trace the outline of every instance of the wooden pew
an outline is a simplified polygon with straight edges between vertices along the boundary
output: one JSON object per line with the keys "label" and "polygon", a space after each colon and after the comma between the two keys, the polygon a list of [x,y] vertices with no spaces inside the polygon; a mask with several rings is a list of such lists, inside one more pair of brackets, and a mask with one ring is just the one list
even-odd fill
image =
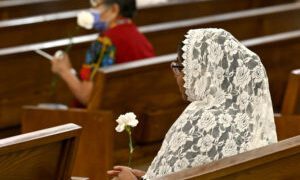
{"label": "wooden pew", "polygon": [[298,115],[288,115],[276,114],[275,117],[276,127],[278,136],[278,140],[282,140],[296,136],[298,136],[300,133],[300,116]]}
{"label": "wooden pew", "polygon": [[300,28],[298,20],[300,17],[300,2],[286,5],[263,8],[238,12],[223,14],[200,18],[186,20],[154,25],[143,27],[143,31],[154,47],[158,55],[176,52],[178,44],[178,42],[182,41],[183,37],[188,30],[202,28],[223,28],[230,32],[237,38],[241,40],[257,37],[278,33],[296,30]]}
{"label": "wooden pew", "polygon": [[3,0],[1,1],[0,2],[0,20],[10,19],[36,15],[40,14],[51,13],[69,10],[73,10],[78,9],[87,8],[90,6],[89,1],[77,0],[25,0],[27,1],[19,0]]}
{"label": "wooden pew", "polygon": [[260,179],[297,179],[300,175],[299,169],[300,167],[298,162],[300,158],[299,156],[300,150],[300,116],[290,115],[277,115],[275,118],[279,143],[274,144],[258,149],[247,152],[217,161],[213,162],[209,164],[188,169],[158,178],[156,180],[181,179],[251,179],[257,178]]}
{"label": "wooden pew", "polygon": [[281,114],[286,115],[299,114],[300,110],[300,104],[299,100],[300,96],[300,73],[299,69],[295,70],[294,70],[290,73],[289,78],[286,89],[283,101],[283,105],[281,109]]}
{"label": "wooden pew", "polygon": [[298,179],[300,176],[300,163],[299,165],[300,157],[300,135],[292,138],[264,147],[247,152],[210,163],[209,164],[187,169],[158,178],[156,178],[157,180],[188,179],[198,180],[213,179],[220,179],[224,180],[239,179]]}
{"label": "wooden pew", "polygon": [[60,180],[65,180],[70,179],[73,166],[74,159],[76,152],[80,134],[80,127],[74,124],[67,124],[65,125],[17,136],[0,140],[0,175],[1,179],[9,179],[13,180],[22,179],[27,179],[38,180],[36,179],[51,180],[55,179]]}
{"label": "wooden pew", "polygon": [[82,128],[82,132],[80,140],[78,146],[78,151],[75,158],[73,171],[72,176],[88,177],[92,180],[99,180],[105,179],[106,175],[106,170],[112,168],[112,144],[113,146],[112,137],[112,129],[114,129],[113,124],[111,113],[107,112],[92,111],[88,112],[85,110],[74,109],[66,110],[56,110],[42,109],[34,107],[25,107],[24,112],[22,115],[22,132],[25,133],[55,126],[67,123],[74,123],[80,125]]}
{"label": "wooden pew", "polygon": [[[173,74],[170,68],[170,62],[176,59],[176,55],[172,53],[172,55],[160,57],[142,61],[138,61],[134,63],[129,63],[107,68],[101,68],[95,80],[95,85],[91,100],[87,108],[89,110],[105,109],[113,111],[115,118],[120,114],[132,111],[137,114],[141,124],[135,129],[136,136],[136,140],[141,143],[156,142],[161,140],[170,126],[176,119],[184,109],[186,105],[181,96]],[[127,144],[120,134],[116,134],[116,144],[115,148],[126,148]],[[120,159],[121,157],[115,158]]]}
{"label": "wooden pew", "polygon": [[[240,0],[217,0],[211,0],[215,2],[207,2],[200,0],[185,0],[184,2],[178,1],[169,2],[165,3],[158,3],[153,5],[139,6],[138,9],[145,11],[143,14],[147,22],[152,22],[161,18],[166,19],[164,20],[169,21],[171,17],[152,16],[151,9],[154,7],[159,8],[162,10],[166,10],[164,6],[169,6],[169,12],[174,16],[185,18],[197,17],[197,16],[210,14],[221,13],[238,10],[267,6],[281,4],[286,3],[295,2],[295,0],[275,0],[271,1],[255,0],[244,1]],[[24,1],[16,0],[2,0],[0,3],[0,20],[19,18],[25,17],[45,14],[50,13],[54,13],[71,10],[82,10],[90,7],[89,1],[73,0],[28,0]],[[196,10],[194,9],[198,8],[199,12],[193,11],[187,11],[179,6],[185,6],[186,2],[186,8]],[[179,15],[183,13],[185,15]]]}
{"label": "wooden pew", "polygon": [[[203,1],[187,3],[185,2],[177,5],[157,6],[151,8],[141,9],[139,14],[135,20],[140,27],[140,31],[146,34],[155,47],[158,54],[163,54],[170,53],[175,51],[177,42],[181,39],[188,29],[203,27],[217,27],[224,28],[229,30],[242,39],[248,38],[286,31],[299,28],[300,26],[297,20],[300,18],[300,3],[294,4],[279,5],[270,7],[225,14],[219,14],[223,11],[215,11],[220,15],[213,15],[201,18],[191,19],[187,19],[198,17],[195,13],[203,12],[207,7],[201,5],[204,3],[210,3],[210,9],[218,10],[228,6],[238,5],[240,3],[227,3],[228,0],[218,1],[213,0],[211,1]],[[97,33],[92,35],[92,31],[87,31],[82,29],[75,33],[76,22],[75,18],[77,11],[72,12],[66,12],[59,14],[51,14],[43,16],[33,17],[0,22],[0,40],[1,38],[0,48],[9,47],[25,44],[34,43],[56,39],[66,38],[74,34],[78,35],[91,34],[91,40],[96,39]],[[164,24],[152,24],[159,22],[169,22]],[[161,14],[157,16],[150,15],[150,11],[153,14]],[[186,12],[186,9],[189,9],[188,13],[180,13],[181,11]],[[249,1],[240,0],[244,3],[249,3]],[[179,9],[170,10],[174,6]],[[159,19],[152,19],[153,17],[157,17]],[[151,17],[152,21],[147,21]],[[187,17],[190,13],[193,14]],[[60,28],[63,27],[63,32]],[[229,5],[224,6],[225,3]],[[140,26],[142,25],[149,25],[147,26]],[[184,20],[176,21],[180,19]]]}
{"label": "wooden pew", "polygon": [[[111,88],[103,91],[106,97],[98,95],[94,100],[99,102],[94,102],[90,107],[96,109],[99,107],[106,109],[114,108],[117,114],[133,110],[139,112],[147,112],[147,115],[141,113],[141,117],[154,116],[159,119],[162,113],[158,110],[169,108],[170,112],[178,104],[182,103],[175,81],[169,67],[169,63],[176,58],[176,54],[168,56],[164,56],[161,61],[153,59],[129,64],[125,64],[103,69],[100,73],[102,77],[109,80],[114,78],[116,85],[109,83],[101,88]],[[0,56],[0,66],[11,70],[7,71],[0,71],[1,83],[0,94],[3,97],[0,102],[0,111],[1,127],[5,128],[15,126],[20,123],[19,119],[22,105],[30,104],[35,105],[42,102],[56,102],[65,103],[69,102],[72,97],[66,87],[59,88],[55,97],[51,97],[50,86],[52,77],[49,64],[46,60],[37,56],[32,52],[26,52],[15,55]],[[300,42],[300,31],[291,32],[275,35],[252,39],[244,42],[249,48],[258,53],[266,67],[270,82],[271,92],[275,112],[280,112],[288,77],[291,70],[299,67],[299,59],[298,61]],[[74,60],[74,64],[77,69],[80,63],[79,59],[84,59],[80,46],[75,46],[70,57]],[[135,75],[138,73],[140,77],[145,76],[145,82],[142,82],[139,87],[146,89],[145,99],[139,98],[141,91],[129,91],[128,89],[139,88],[129,84],[140,84],[139,78]],[[127,98],[134,98],[130,101],[126,102],[126,96],[120,94],[128,91]],[[160,101],[161,98],[170,99],[162,104],[154,102]],[[124,75],[128,76],[122,85],[121,79]],[[120,110],[120,104],[125,105],[126,109]],[[118,102],[109,100],[110,98],[118,100]],[[55,48],[49,50],[54,53]],[[105,105],[101,105],[100,102],[105,102]],[[162,81],[156,82],[157,78]],[[152,93],[150,88],[155,89]],[[101,82],[95,84],[100,86]],[[166,89],[161,89],[162,85]],[[110,90],[112,87],[117,89]],[[135,92],[140,94],[138,97]],[[165,95],[167,91],[169,95]],[[118,103],[121,101],[125,103]],[[146,81],[149,81],[148,85]]]}

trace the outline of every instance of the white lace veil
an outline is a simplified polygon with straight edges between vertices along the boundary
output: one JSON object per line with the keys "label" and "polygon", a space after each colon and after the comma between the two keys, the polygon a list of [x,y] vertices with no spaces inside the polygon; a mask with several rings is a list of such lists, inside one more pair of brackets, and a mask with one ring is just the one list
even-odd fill
{"label": "white lace veil", "polygon": [[187,168],[206,163],[273,143],[277,142],[277,138],[271,99],[269,89],[268,80],[265,69],[257,55],[248,49],[237,40],[229,33],[221,29],[198,29],[196,30],[191,30],[187,33],[183,48],[183,69],[186,93],[188,99],[191,103],[173,125],[168,132],[161,148],[159,152],[149,168],[144,178],[149,179]]}

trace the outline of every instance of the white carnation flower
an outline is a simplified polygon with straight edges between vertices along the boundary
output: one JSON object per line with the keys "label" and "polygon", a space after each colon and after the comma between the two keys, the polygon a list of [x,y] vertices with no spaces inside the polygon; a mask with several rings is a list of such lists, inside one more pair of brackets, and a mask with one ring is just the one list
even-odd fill
{"label": "white carnation flower", "polygon": [[120,132],[124,131],[126,126],[133,127],[137,126],[138,122],[137,118],[136,120],[136,115],[134,113],[130,112],[131,113],[127,113],[124,115],[120,115],[118,119],[116,120],[118,124],[117,128],[116,126],[116,131],[119,132]]}
{"label": "white carnation flower", "polygon": [[81,11],[77,16],[77,24],[82,27],[86,29],[91,29],[93,28],[94,20],[95,22],[93,14],[91,12],[87,11]]}

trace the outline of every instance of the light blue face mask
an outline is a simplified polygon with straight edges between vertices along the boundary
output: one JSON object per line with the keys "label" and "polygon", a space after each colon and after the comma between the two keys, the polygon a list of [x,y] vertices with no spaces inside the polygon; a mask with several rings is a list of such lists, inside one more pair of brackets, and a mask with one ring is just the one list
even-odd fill
{"label": "light blue face mask", "polygon": [[101,13],[99,11],[95,10],[91,9],[93,10],[90,10],[90,11],[94,18],[94,21],[93,28],[98,31],[102,32],[106,30],[108,26],[107,23],[102,21],[101,18]]}

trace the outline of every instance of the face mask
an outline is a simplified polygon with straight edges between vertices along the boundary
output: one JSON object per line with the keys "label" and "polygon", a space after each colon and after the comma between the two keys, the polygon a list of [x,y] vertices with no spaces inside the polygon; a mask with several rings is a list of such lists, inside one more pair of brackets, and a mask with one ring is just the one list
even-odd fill
{"label": "face mask", "polygon": [[98,30],[96,31],[101,31],[101,32],[106,30],[107,28],[107,23],[102,21],[101,18],[101,13],[100,15],[99,11],[93,10],[91,10],[91,14],[92,14],[94,19],[93,24],[93,29]]}
{"label": "face mask", "polygon": [[77,24],[82,27],[86,29],[94,29],[98,31],[105,31],[107,28],[107,23],[102,21],[100,17],[101,17],[101,14],[96,10],[90,10],[88,11],[83,11],[78,14],[77,19]]}

